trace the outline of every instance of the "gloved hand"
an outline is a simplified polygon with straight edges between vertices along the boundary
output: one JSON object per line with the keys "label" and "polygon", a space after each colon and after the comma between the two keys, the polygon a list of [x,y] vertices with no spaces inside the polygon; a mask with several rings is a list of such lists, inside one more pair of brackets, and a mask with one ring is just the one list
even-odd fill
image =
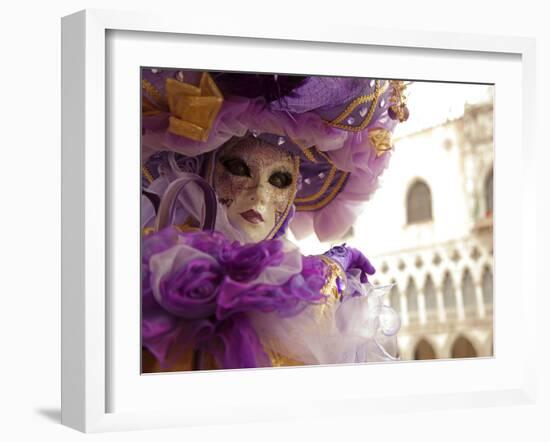
{"label": "gloved hand", "polygon": [[368,282],[368,275],[372,275],[375,273],[375,269],[367,258],[357,249],[347,246],[344,244],[340,246],[335,246],[323,255],[340,264],[345,272],[353,269],[357,269],[361,271],[361,275],[360,278],[362,283]]}

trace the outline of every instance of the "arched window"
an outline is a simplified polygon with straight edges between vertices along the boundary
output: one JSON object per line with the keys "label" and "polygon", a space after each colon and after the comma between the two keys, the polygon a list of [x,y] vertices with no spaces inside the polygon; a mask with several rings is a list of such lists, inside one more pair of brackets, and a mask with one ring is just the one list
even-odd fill
{"label": "arched window", "polygon": [[409,189],[407,195],[407,224],[413,224],[432,220],[432,198],[430,189],[426,183],[422,181],[416,181]]}
{"label": "arched window", "polygon": [[485,267],[482,278],[482,289],[484,304],[487,306],[492,306],[493,302],[493,275],[491,270],[489,267]]}
{"label": "arched window", "polygon": [[431,345],[423,338],[417,345],[414,352],[414,360],[423,360],[436,359],[435,351]]}
{"label": "arched window", "polygon": [[393,309],[394,309],[399,315],[401,311],[400,294],[399,290],[396,284],[391,288],[390,293],[390,304]]}
{"label": "arched window", "polygon": [[474,316],[476,312],[476,300],[474,283],[470,272],[467,268],[463,273],[461,285],[465,316]]}
{"label": "arched window", "polygon": [[493,212],[493,170],[491,169],[485,180],[484,185],[485,207],[486,210],[485,215],[488,216],[492,216]]}
{"label": "arched window", "polygon": [[410,323],[415,323],[418,319],[418,291],[414,282],[412,278],[409,279],[406,291],[407,303],[407,310]]}
{"label": "arched window", "polygon": [[425,302],[426,316],[428,320],[434,320],[437,316],[437,307],[436,292],[434,284],[432,278],[428,275],[425,282],[423,290],[424,294]]}
{"label": "arched window", "polygon": [[456,318],[456,299],[455,288],[451,277],[448,271],[445,275],[443,283],[443,298],[446,315],[447,319],[452,319]]}
{"label": "arched window", "polygon": [[452,347],[451,354],[452,358],[468,358],[477,357],[477,353],[474,348],[471,342],[466,338],[460,335],[455,341]]}

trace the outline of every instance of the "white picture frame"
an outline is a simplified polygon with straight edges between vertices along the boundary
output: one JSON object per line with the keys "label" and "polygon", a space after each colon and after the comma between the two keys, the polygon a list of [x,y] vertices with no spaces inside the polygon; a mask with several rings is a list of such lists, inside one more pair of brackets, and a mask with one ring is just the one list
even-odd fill
{"label": "white picture frame", "polygon": [[[87,432],[196,425],[341,415],[366,414],[377,411],[393,412],[410,409],[433,409],[535,403],[535,320],[528,316],[529,305],[536,305],[536,280],[529,276],[529,256],[536,256],[535,211],[536,202],[534,122],[535,80],[535,48],[533,39],[412,31],[395,31],[333,26],[330,31],[323,27],[277,28],[252,21],[236,29],[230,23],[198,17],[184,25],[175,17],[138,13],[86,10],[62,19],[62,424]],[[401,56],[415,50],[420,59],[429,55],[431,62],[446,56],[469,57],[483,64],[485,58],[508,60],[520,70],[510,82],[515,85],[517,127],[504,124],[510,109],[502,106],[507,102],[496,83],[495,116],[496,194],[510,191],[518,200],[516,214],[501,223],[496,210],[495,285],[497,291],[513,262],[508,253],[515,253],[521,264],[515,282],[501,290],[519,294],[511,305],[510,300],[496,301],[495,325],[497,338],[496,358],[471,361],[442,361],[336,367],[316,367],[149,376],[129,376],[143,388],[145,403],[133,408],[123,404],[136,402],[130,391],[138,385],[130,383],[116,370],[128,361],[128,371],[138,365],[131,342],[115,344],[117,331],[124,323],[112,298],[113,291],[131,279],[113,275],[112,265],[123,255],[131,258],[139,248],[138,236],[125,238],[131,242],[119,243],[122,212],[114,202],[125,183],[132,188],[134,177],[118,170],[120,151],[109,147],[117,142],[117,135],[107,131],[106,121],[116,118],[116,110],[109,108],[110,81],[115,81],[116,74],[108,70],[113,61],[126,60],[131,68],[143,55],[135,50],[135,38],[145,46],[148,39],[154,42],[148,53],[157,53],[150,60],[162,62],[163,44],[178,44],[187,39],[204,48],[214,40],[221,45],[231,42],[239,50],[257,50],[263,43],[276,52],[293,46],[298,51],[307,48],[334,53],[369,49],[384,57],[384,51],[398,51]],[[516,141],[523,186],[508,190],[505,179],[498,180],[499,168],[504,172],[515,166],[508,152],[499,156],[499,146]],[[368,372],[369,377],[392,376],[396,379],[389,387],[364,389],[348,384],[330,388],[332,378],[359,379]],[[243,57],[232,69],[275,71],[281,60]],[[393,67],[394,78],[422,78],[422,65],[411,56],[409,67]],[[181,67],[228,68],[221,54],[210,66],[198,55],[184,67],[178,59],[171,63]],[[186,388],[187,406],[173,407],[167,388]],[[201,400],[200,388],[212,386],[224,392],[219,399]],[[291,382],[296,393],[288,401],[273,388]],[[491,74],[464,72],[462,81],[491,81]],[[129,37],[123,53],[108,41],[115,36]],[[458,67],[432,65],[433,72],[441,69],[438,78]],[[338,64],[330,65],[323,73],[346,74]],[[128,104],[129,120],[138,120],[138,108]],[[518,235],[505,244],[497,238],[513,231]],[[404,375],[416,379],[414,387],[399,381]],[[320,379],[328,380],[327,389],[314,389]],[[521,341],[523,350],[514,356],[512,346]],[[271,391],[273,400],[261,401],[264,390]],[[139,311],[139,298],[136,294],[132,312]],[[231,413],[224,398],[231,394]],[[459,373],[468,373],[472,379],[460,379]],[[445,387],[453,375],[453,388]],[[370,75],[387,73],[378,70]]]}

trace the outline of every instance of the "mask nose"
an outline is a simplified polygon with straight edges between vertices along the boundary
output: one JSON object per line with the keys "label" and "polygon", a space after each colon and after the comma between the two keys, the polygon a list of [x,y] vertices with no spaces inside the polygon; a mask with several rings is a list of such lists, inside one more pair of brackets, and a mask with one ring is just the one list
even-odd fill
{"label": "mask nose", "polygon": [[246,198],[255,205],[261,206],[265,206],[267,202],[265,186],[260,182],[248,188],[247,194]]}

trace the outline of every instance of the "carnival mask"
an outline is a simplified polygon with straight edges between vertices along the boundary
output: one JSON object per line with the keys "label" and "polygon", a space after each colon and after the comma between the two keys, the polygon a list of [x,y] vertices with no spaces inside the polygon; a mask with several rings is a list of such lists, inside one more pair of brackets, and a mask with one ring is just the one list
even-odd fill
{"label": "carnival mask", "polygon": [[287,217],[295,196],[298,173],[297,159],[285,151],[258,139],[252,137],[243,139],[230,141],[221,149],[216,160],[213,179],[213,184],[220,202],[227,207],[227,214],[230,222],[249,236],[252,241],[259,241],[272,238]]}

